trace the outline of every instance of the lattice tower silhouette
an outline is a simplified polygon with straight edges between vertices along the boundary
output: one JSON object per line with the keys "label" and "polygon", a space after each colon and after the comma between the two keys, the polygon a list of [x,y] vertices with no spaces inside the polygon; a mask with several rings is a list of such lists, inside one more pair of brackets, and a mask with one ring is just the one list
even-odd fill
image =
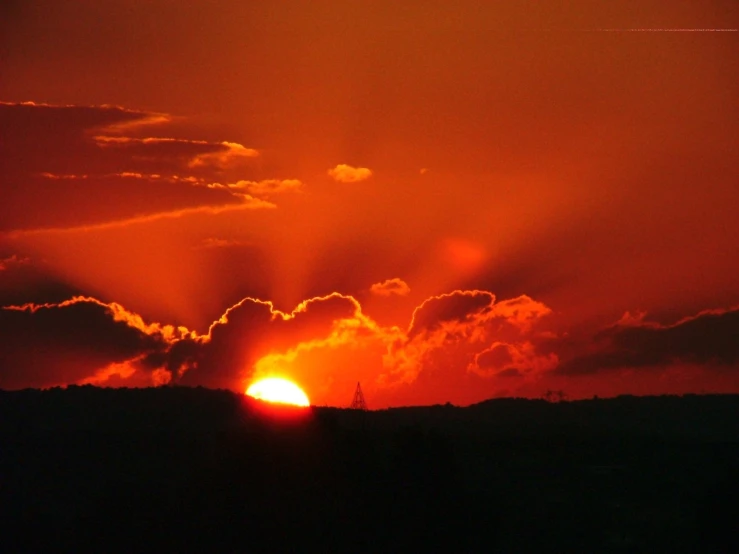
{"label": "lattice tower silhouette", "polygon": [[350,404],[350,409],[356,409],[366,411],[368,410],[366,402],[359,382],[358,382],[351,405]]}

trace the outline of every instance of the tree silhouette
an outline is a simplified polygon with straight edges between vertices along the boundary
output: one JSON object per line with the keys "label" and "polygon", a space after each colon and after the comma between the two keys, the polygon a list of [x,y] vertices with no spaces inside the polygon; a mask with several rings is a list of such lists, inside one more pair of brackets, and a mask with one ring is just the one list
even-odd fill
{"label": "tree silhouette", "polygon": [[562,390],[547,390],[542,396],[543,399],[549,402],[560,402],[568,400],[568,395]]}

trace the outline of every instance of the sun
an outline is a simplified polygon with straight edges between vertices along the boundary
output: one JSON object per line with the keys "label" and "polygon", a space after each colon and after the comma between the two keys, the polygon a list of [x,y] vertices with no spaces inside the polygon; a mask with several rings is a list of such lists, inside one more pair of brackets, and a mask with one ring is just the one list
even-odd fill
{"label": "sun", "polygon": [[298,385],[286,379],[273,377],[259,380],[251,384],[247,389],[245,394],[254,398],[270,402],[294,405],[299,406],[309,406],[310,402],[304,391]]}

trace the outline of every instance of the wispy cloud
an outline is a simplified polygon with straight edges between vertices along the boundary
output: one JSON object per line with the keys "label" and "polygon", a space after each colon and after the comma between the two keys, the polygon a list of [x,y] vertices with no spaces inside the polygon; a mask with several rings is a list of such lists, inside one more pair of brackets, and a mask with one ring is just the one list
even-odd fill
{"label": "wispy cloud", "polygon": [[258,150],[246,147],[237,143],[224,141],[219,144],[224,148],[217,151],[199,154],[192,159],[188,164],[191,167],[199,167],[209,165],[220,167],[225,167],[237,162],[258,157],[260,154]]}
{"label": "wispy cloud", "polygon": [[229,204],[217,206],[202,206],[162,212],[136,217],[122,219],[96,224],[78,226],[38,228],[12,231],[5,235],[12,238],[50,233],[72,233],[93,231],[124,227],[141,224],[149,223],[160,220],[182,218],[194,215],[215,215],[228,212],[261,209],[273,209],[277,206],[270,202],[244,195],[240,203]]}
{"label": "wispy cloud", "polygon": [[245,193],[257,196],[265,196],[289,192],[296,192],[301,190],[304,185],[299,179],[267,179],[259,181],[241,180],[234,183],[225,184],[217,183],[211,183],[207,185],[209,188],[226,190],[234,194],[241,195]]}

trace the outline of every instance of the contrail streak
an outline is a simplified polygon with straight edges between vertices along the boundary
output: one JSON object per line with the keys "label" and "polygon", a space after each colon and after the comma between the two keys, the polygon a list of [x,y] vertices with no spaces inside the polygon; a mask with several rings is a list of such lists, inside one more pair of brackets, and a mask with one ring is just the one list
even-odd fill
{"label": "contrail streak", "polygon": [[739,29],[727,28],[600,28],[596,29],[583,29],[587,32],[739,32]]}

